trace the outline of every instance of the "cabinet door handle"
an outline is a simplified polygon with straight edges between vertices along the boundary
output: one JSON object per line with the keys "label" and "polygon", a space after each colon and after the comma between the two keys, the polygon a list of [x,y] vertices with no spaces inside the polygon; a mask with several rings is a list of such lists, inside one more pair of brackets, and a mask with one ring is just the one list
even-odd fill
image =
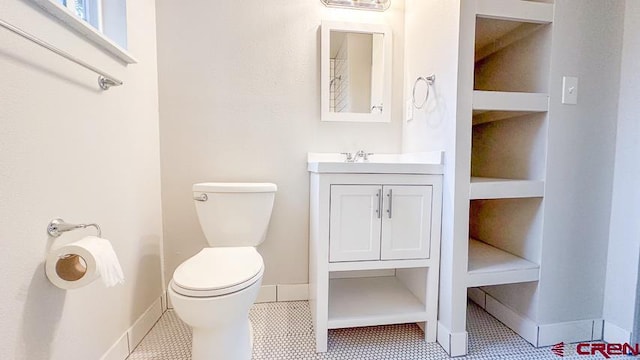
{"label": "cabinet door handle", "polygon": [[376,211],[377,215],[377,218],[380,219],[381,217],[381,211],[382,205],[381,207],[382,195],[382,189],[379,189],[376,195],[378,199],[378,206]]}
{"label": "cabinet door handle", "polygon": [[387,212],[388,214],[388,218],[391,219],[392,217],[392,189],[389,189],[389,193],[387,195],[389,198],[389,204]]}

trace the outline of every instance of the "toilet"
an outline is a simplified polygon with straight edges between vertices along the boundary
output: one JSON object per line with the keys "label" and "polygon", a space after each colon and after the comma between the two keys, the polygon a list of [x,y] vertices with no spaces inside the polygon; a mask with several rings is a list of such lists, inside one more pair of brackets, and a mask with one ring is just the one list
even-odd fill
{"label": "toilet", "polygon": [[253,338],[248,313],[257,297],[262,281],[264,266],[263,260],[255,247],[264,241],[270,219],[277,185],[270,183],[199,183],[193,185],[193,196],[199,221],[209,246],[178,266],[169,285],[168,294],[177,315],[193,329],[192,360],[246,360],[251,359]]}

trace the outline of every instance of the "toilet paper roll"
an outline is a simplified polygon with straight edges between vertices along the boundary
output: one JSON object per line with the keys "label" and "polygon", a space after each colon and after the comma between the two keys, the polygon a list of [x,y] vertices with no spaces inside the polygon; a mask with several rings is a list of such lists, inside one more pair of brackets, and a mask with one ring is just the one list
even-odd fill
{"label": "toilet paper roll", "polygon": [[123,282],[123,277],[121,268],[117,258],[109,241],[101,238],[90,236],[74,242],[52,249],[46,258],[45,265],[45,271],[48,278],[54,285],[62,289],[74,289],[85,286],[102,276],[106,286],[112,286]]}

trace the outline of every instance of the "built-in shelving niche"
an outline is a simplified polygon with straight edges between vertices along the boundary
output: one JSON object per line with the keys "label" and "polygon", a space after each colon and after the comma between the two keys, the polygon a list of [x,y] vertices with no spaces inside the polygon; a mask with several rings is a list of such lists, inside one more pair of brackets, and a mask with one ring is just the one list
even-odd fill
{"label": "built-in shelving niche", "polygon": [[530,305],[536,292],[540,266],[542,217],[542,197],[530,198],[479,200],[471,200],[469,232],[470,236],[467,284],[469,288],[479,287],[494,298],[520,313],[534,318]]}
{"label": "built-in shelving niche", "polygon": [[527,1],[514,1],[507,4],[503,2],[480,0],[478,4],[479,11],[476,21],[474,88],[473,101],[473,126],[501,120],[517,118],[521,120],[534,119],[540,120],[545,118],[548,107],[548,73],[550,62],[551,24],[553,11],[552,4]]}
{"label": "built-in shelving niche", "polygon": [[[471,176],[478,179],[472,179],[472,200],[474,190],[478,186],[492,185],[481,178],[529,180],[539,182],[545,178],[546,140],[547,126],[546,113],[531,113],[499,121],[489,122],[473,126],[472,135]],[[523,197],[527,194],[521,194],[524,196],[506,196],[509,197]]]}
{"label": "built-in shelving niche", "polygon": [[[517,11],[527,12],[527,8],[514,8],[513,14],[509,12],[493,14],[477,14],[476,23],[474,90],[548,94],[548,74],[550,62],[551,26],[542,15],[538,18],[528,20],[522,19],[504,19],[508,16],[518,16]],[[528,6],[548,8],[553,5],[523,1],[512,1],[516,3],[523,3]],[[498,11],[501,9],[487,9],[487,11]],[[485,2],[490,5],[495,2]]]}
{"label": "built-in shelving niche", "polygon": [[[525,1],[521,0],[475,0],[476,13],[474,75],[472,106],[473,114],[470,192],[469,247],[466,284],[471,298],[492,314],[506,308],[525,318],[535,319],[541,259],[543,201],[545,192],[547,127],[551,35],[554,7],[552,0]],[[503,305],[498,311],[493,305],[497,302]]]}
{"label": "built-in shelving niche", "polygon": [[[546,120],[549,103],[548,92],[548,74],[550,61],[551,25],[553,17],[553,4],[548,1],[512,1],[478,0],[475,35],[475,67],[473,100],[473,126],[471,199],[489,198],[539,196],[544,190],[546,134]],[[506,190],[501,193],[493,193],[498,189]]]}
{"label": "built-in shelving niche", "polygon": [[541,227],[541,208],[542,198],[520,198],[514,199],[471,200],[469,219],[469,263],[467,269],[467,286],[472,287],[496,285],[537,281],[539,276]]}

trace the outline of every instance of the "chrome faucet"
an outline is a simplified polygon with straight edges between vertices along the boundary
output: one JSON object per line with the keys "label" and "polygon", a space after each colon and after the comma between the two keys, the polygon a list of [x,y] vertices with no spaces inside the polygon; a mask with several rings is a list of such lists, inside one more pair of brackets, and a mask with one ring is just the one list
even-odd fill
{"label": "chrome faucet", "polygon": [[368,153],[363,150],[359,150],[354,154],[350,152],[344,152],[340,154],[345,155],[345,162],[349,163],[358,162],[365,162],[369,160],[368,157],[374,153]]}
{"label": "chrome faucet", "polygon": [[369,159],[367,158],[371,155],[373,155],[373,153],[368,153],[363,150],[360,150],[355,153],[355,158],[354,156],[353,162],[358,162],[359,159],[364,162],[368,161]]}
{"label": "chrome faucet", "polygon": [[340,154],[345,155],[345,162],[350,163],[350,162],[354,162],[354,158],[352,153],[350,152],[343,152]]}

